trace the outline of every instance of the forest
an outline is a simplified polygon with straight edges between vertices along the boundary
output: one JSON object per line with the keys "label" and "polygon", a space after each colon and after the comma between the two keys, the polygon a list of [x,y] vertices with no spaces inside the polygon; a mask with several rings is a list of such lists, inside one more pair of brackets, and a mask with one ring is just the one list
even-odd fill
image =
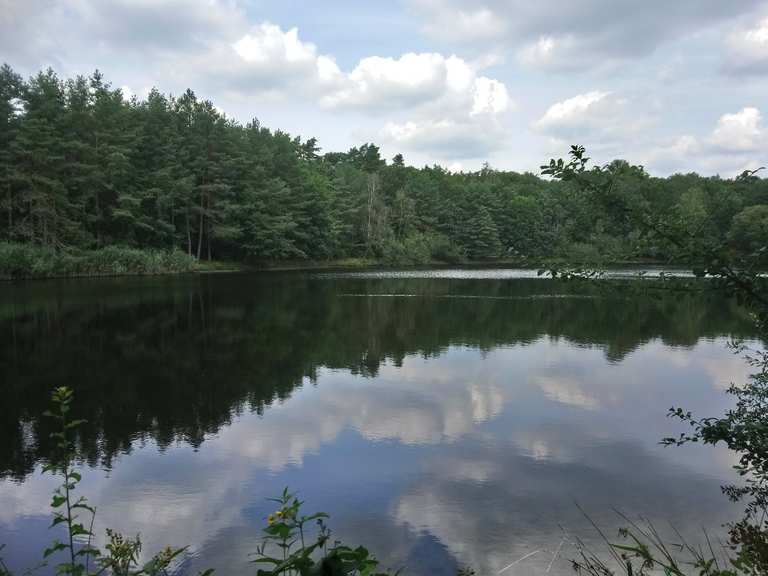
{"label": "forest", "polygon": [[[312,262],[357,259],[388,265],[411,265],[435,262],[502,261],[523,264],[555,259],[571,262],[667,262],[673,255],[664,239],[649,234],[620,206],[598,204],[577,185],[532,174],[496,170],[486,164],[480,171],[454,173],[439,166],[409,167],[401,154],[385,160],[374,143],[365,143],[346,152],[323,152],[316,138],[304,139],[262,126],[257,119],[242,125],[190,90],[174,97],[152,89],[145,99],[128,98],[98,73],[62,80],[51,68],[25,80],[6,63],[0,71],[0,276],[44,275],[69,258],[69,273],[120,265],[119,272],[137,268],[147,272],[189,269],[197,262],[214,260],[259,264],[285,261]],[[647,213],[663,214],[700,239],[747,255],[768,241],[768,181],[706,177],[691,173],[659,178],[621,159],[606,165],[615,185],[612,195],[630,199]]]}

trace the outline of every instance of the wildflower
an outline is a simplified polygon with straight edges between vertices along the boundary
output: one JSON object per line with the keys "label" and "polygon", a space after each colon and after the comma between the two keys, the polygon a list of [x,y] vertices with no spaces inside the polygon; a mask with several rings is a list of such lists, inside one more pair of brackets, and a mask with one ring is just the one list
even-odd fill
{"label": "wildflower", "polygon": [[271,525],[274,521],[274,517],[271,513],[268,517],[268,524],[270,524]]}
{"label": "wildflower", "polygon": [[278,518],[282,518],[283,516],[283,512],[282,510],[278,510],[276,513],[276,515]]}

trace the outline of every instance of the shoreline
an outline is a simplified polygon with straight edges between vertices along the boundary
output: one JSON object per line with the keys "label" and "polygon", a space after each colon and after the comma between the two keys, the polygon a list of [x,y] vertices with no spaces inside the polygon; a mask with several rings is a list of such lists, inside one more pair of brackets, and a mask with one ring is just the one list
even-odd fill
{"label": "shoreline", "polygon": [[[70,274],[42,274],[14,275],[0,274],[0,283],[8,283],[50,280],[87,279],[164,276],[238,274],[288,272],[337,271],[384,271],[407,270],[476,269],[496,269],[549,270],[552,266],[540,265],[518,261],[467,261],[456,263],[449,263],[438,261],[415,265],[396,265],[377,260],[342,259],[342,260],[296,262],[267,262],[252,264],[227,261],[206,261],[196,264],[192,269],[155,271],[85,272]],[[670,266],[662,262],[639,261],[616,261],[603,264],[603,268],[627,268],[658,267],[672,270],[690,268],[691,265]],[[562,267],[578,267],[584,264],[566,263]]]}
{"label": "shoreline", "polygon": [[184,252],[177,250],[143,249],[113,246],[98,249],[67,252],[29,245],[0,243],[0,282],[19,282],[39,280],[128,277],[133,276],[159,276],[193,274],[227,274],[273,272],[432,270],[442,270],[454,268],[470,270],[484,269],[559,270],[584,270],[650,268],[681,270],[693,268],[696,264],[681,264],[673,267],[667,263],[646,259],[631,259],[589,263],[568,261],[562,258],[551,258],[538,261],[527,259],[464,260],[452,262],[433,260],[421,263],[399,263],[384,259],[360,257],[352,257],[329,260],[264,260],[260,261],[198,260]]}

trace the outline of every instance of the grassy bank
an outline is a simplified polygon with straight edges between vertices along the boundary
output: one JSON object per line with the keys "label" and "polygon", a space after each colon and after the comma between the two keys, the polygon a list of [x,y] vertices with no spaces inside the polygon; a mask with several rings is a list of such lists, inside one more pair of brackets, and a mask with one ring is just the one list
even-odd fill
{"label": "grassy bank", "polygon": [[[373,258],[349,258],[320,261],[305,260],[244,262],[223,260],[199,261],[183,252],[121,247],[108,247],[96,250],[55,250],[51,248],[15,243],[0,243],[0,280],[120,276],[173,274],[194,272],[203,273],[219,273],[251,271],[347,270],[401,267],[411,267],[415,264],[400,264]],[[445,262],[434,261],[421,263],[419,267],[446,266]]]}
{"label": "grassy bank", "polygon": [[96,250],[57,251],[50,248],[22,244],[0,243],[0,279],[6,280],[40,278],[90,277],[130,275],[147,275],[192,272],[199,268],[195,259],[180,251],[142,250],[120,247],[108,247]]}
{"label": "grassy bank", "polygon": [[[450,262],[433,259],[417,263],[395,261],[378,258],[353,257],[340,259],[319,261],[308,260],[241,262],[235,261],[199,261],[183,252],[121,247],[108,247],[96,250],[55,250],[51,248],[15,243],[0,243],[0,280],[89,277],[172,274],[196,272],[203,273],[217,273],[249,271],[352,270],[402,268],[437,268],[454,267],[531,268],[548,267],[547,263],[516,259],[494,260],[465,260]],[[651,261],[618,261],[610,263],[601,262],[601,266],[638,266],[659,264]],[[559,267],[565,266],[564,262],[557,260],[555,264]],[[569,266],[579,264],[570,261]]]}

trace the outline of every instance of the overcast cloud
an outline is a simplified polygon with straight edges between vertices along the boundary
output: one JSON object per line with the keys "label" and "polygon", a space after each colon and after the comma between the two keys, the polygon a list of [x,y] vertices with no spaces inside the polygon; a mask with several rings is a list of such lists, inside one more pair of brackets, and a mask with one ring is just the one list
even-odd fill
{"label": "overcast cloud", "polygon": [[485,161],[498,168],[534,171],[552,155],[563,155],[571,143],[583,143],[600,162],[620,157],[643,164],[655,174],[694,170],[727,176],[768,162],[768,134],[764,118],[768,108],[768,0],[679,0],[675,1],[598,0],[539,2],[524,0],[405,0],[383,3],[313,2],[262,0],[0,0],[0,58],[25,76],[49,65],[64,77],[100,69],[112,83],[141,98],[151,87],[177,94],[189,87],[244,123],[255,116],[269,126],[319,140],[325,150],[343,150],[366,141],[379,142],[388,158],[401,151],[409,164],[440,163],[455,169],[475,169]]}

